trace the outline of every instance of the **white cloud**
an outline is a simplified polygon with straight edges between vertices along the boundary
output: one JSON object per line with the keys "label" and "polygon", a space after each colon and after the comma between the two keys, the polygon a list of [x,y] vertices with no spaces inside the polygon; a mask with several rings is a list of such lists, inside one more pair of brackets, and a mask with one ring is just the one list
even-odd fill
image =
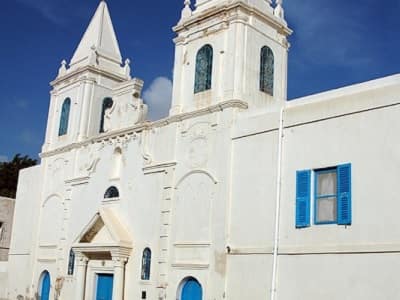
{"label": "white cloud", "polygon": [[5,155],[0,155],[0,163],[3,162],[7,162],[8,161],[8,157]]}
{"label": "white cloud", "polygon": [[168,112],[171,104],[172,94],[172,82],[169,78],[165,77],[156,77],[150,85],[148,89],[144,91],[143,96],[144,101],[148,105],[149,111],[148,118],[151,120],[156,120],[164,117],[168,115]]}

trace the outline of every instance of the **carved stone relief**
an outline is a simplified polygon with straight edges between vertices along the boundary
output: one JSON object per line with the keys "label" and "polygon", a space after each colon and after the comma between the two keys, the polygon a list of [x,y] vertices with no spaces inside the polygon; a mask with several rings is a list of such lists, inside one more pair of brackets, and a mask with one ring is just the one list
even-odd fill
{"label": "carved stone relief", "polygon": [[208,162],[210,153],[209,139],[210,135],[210,123],[206,122],[197,123],[189,128],[182,131],[183,141],[186,148],[186,153],[185,158],[187,166],[192,169],[205,168]]}

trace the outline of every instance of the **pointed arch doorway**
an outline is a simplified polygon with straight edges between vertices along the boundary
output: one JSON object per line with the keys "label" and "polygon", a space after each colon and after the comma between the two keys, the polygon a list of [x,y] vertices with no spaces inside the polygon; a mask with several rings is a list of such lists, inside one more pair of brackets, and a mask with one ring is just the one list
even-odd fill
{"label": "pointed arch doorway", "polygon": [[179,298],[179,300],[202,300],[203,293],[202,288],[200,284],[195,278],[191,277],[184,280],[181,290],[181,294]]}

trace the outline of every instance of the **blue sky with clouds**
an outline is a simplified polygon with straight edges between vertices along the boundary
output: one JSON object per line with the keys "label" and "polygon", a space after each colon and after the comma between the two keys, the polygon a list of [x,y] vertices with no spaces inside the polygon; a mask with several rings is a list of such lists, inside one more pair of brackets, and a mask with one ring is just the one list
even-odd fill
{"label": "blue sky with clouds", "polygon": [[[0,31],[0,105],[0,161],[11,158],[16,152],[37,157],[43,142],[49,101],[50,81],[54,79],[62,59],[69,61],[98,4],[99,0],[3,0],[0,15],[1,22]],[[290,40],[292,46],[289,55],[289,99],[393,74],[400,73],[400,61],[399,57],[400,41],[398,37],[400,32],[400,0],[377,1],[373,0],[284,0],[284,6],[287,20],[294,33]],[[168,91],[171,87],[174,47],[172,40],[174,36],[171,28],[179,18],[183,0],[158,0],[154,1],[117,0],[108,2],[115,29],[120,43],[122,55],[132,61],[132,74],[145,80],[145,89],[143,96],[150,106],[152,118],[163,113],[166,106],[158,91]]]}

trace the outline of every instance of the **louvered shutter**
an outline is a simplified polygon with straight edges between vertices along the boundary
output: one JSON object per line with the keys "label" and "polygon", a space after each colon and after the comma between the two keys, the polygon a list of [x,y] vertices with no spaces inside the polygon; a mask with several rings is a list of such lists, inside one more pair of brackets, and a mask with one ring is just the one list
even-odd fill
{"label": "louvered shutter", "polygon": [[347,164],[339,166],[338,167],[337,171],[338,175],[338,225],[351,225],[352,221],[351,198],[351,164]]}
{"label": "louvered shutter", "polygon": [[311,170],[306,170],[304,171],[297,171],[296,176],[296,228],[302,228],[310,226],[310,200],[311,194],[310,196],[311,182]]}

